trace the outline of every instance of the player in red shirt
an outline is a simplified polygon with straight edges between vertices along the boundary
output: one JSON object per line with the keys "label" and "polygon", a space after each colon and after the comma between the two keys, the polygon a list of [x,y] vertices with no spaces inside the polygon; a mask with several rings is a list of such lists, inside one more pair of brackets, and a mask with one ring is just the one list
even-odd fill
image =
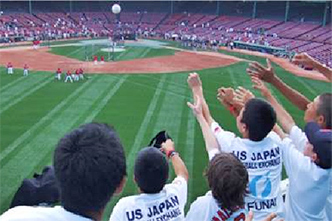
{"label": "player in red shirt", "polygon": [[79,70],[79,75],[80,79],[84,80],[82,79],[84,79],[83,70],[81,67]]}
{"label": "player in red shirt", "polygon": [[98,62],[98,58],[95,54],[93,58],[94,64],[97,64]]}
{"label": "player in red shirt", "polygon": [[7,73],[9,74],[13,74],[13,66],[11,62],[8,62],[7,67]]}
{"label": "player in red shirt", "polygon": [[58,68],[56,72],[55,77],[56,79],[61,80],[61,76],[62,72],[60,68]]}
{"label": "player in red shirt", "polygon": [[76,69],[75,74],[75,78],[74,79],[75,81],[79,81],[80,69]]}
{"label": "player in red shirt", "polygon": [[101,63],[102,64],[103,64],[105,60],[104,61],[104,56],[102,56],[100,57]]}
{"label": "player in red shirt", "polygon": [[68,70],[66,74],[65,84],[68,80],[68,78],[71,82],[72,84],[73,82],[73,80],[71,75],[72,75],[70,70]]}
{"label": "player in red shirt", "polygon": [[29,72],[28,74],[29,70],[28,72],[29,68],[27,64],[24,65],[23,76],[28,76]]}

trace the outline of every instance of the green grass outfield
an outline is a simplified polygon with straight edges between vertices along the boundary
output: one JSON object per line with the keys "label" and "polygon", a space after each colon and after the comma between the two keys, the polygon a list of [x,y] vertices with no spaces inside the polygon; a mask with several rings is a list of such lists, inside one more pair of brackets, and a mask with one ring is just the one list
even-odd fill
{"label": "green grass outfield", "polygon": [[[207,187],[203,174],[208,161],[200,128],[186,104],[192,98],[186,82],[188,73],[159,74],[153,75],[146,74],[122,75],[117,74],[109,75],[92,75],[88,80],[72,83],[57,82],[53,79],[54,73],[38,72],[33,72],[27,77],[22,76],[23,71],[16,69],[14,76],[7,75],[4,68],[0,68],[0,204],[0,214],[6,210],[15,192],[24,178],[32,176],[34,172],[40,172],[43,167],[52,163],[52,155],[57,141],[66,133],[81,124],[93,121],[106,122],[115,126],[125,147],[128,169],[128,179],[123,193],[120,197],[138,193],[133,181],[133,165],[136,154],[141,148],[146,146],[155,133],[161,130],[166,129],[175,141],[176,147],[187,165],[190,175],[189,186],[188,205],[199,196],[205,194]],[[202,79],[206,98],[215,119],[226,129],[236,131],[235,119],[219,104],[216,98],[216,89],[221,86],[243,86],[251,89],[251,82],[245,71],[248,63],[242,62],[227,67],[203,70],[198,72]],[[331,91],[331,84],[323,82],[296,77],[275,65],[276,72],[285,82],[301,92],[310,99],[323,92]],[[303,113],[290,104],[279,92],[272,88],[273,92],[292,115],[299,125],[303,126]],[[119,197],[114,197],[107,207],[103,219],[107,221],[112,209]],[[175,177],[172,170],[170,178]]]}
{"label": "green grass outfield", "polygon": [[[70,46],[52,47],[50,53],[66,56],[72,58],[83,61],[90,60],[91,62],[94,55],[99,57],[104,55],[105,61],[113,59],[113,54],[111,51],[110,53],[99,50],[108,46],[102,45],[87,45],[85,46]],[[114,52],[114,59],[117,61],[127,60],[131,60],[141,58],[148,58],[153,57],[170,55],[174,55],[175,50],[164,48],[139,47],[132,46],[126,46],[125,51],[119,52]]]}

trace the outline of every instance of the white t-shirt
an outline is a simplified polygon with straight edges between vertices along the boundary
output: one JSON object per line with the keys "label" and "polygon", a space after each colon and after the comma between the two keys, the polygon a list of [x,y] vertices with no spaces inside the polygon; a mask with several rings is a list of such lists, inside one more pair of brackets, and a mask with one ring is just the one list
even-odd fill
{"label": "white t-shirt", "polygon": [[145,194],[145,193],[133,196],[124,197],[116,204],[110,217],[110,221],[132,221],[136,220],[143,221],[180,221],[184,220],[184,209],[187,199],[187,181],[182,177],[179,176],[174,179],[172,183],[165,185],[162,191],[156,194]]}
{"label": "white t-shirt", "polygon": [[[222,151],[232,153],[242,162],[247,169],[249,177],[249,193],[245,199],[245,206],[247,210],[252,210],[255,214],[254,219],[255,221],[262,220],[272,212],[276,213],[280,217],[282,217],[283,203],[280,188],[282,165],[282,153],[279,145],[283,145],[279,137],[276,133],[272,132],[265,138],[262,141],[256,142],[238,137],[234,133],[224,130],[215,122],[211,124],[211,128],[217,140]],[[210,161],[215,153],[215,152],[211,152],[209,155]]]}
{"label": "white t-shirt", "polygon": [[3,214],[0,216],[0,220],[3,221],[51,221],[49,220],[56,221],[92,221],[92,219],[90,219],[77,215],[66,210],[62,207],[61,206],[51,207],[41,207],[21,206],[17,206],[7,211]]}
{"label": "white t-shirt", "polygon": [[[328,197],[331,197],[331,169],[323,169],[318,166],[308,157],[304,156],[301,150],[304,150],[304,146],[288,147],[282,149],[285,168],[289,178],[289,187],[288,192],[286,195],[286,203],[285,207],[286,213],[286,219],[291,221],[296,220],[313,220],[311,221],[320,220],[329,220],[326,216],[326,212],[329,213],[328,208],[331,208],[330,202],[328,201]],[[308,140],[300,128],[295,126],[291,129],[290,138],[286,138],[283,142],[305,145],[304,140]]]}
{"label": "white t-shirt", "polygon": [[208,191],[205,195],[197,198],[191,205],[186,217],[186,221],[210,221],[214,220],[243,221],[245,220],[246,213],[246,209],[240,209],[232,213],[232,212],[223,208],[219,207],[216,201],[213,197],[211,191]]}

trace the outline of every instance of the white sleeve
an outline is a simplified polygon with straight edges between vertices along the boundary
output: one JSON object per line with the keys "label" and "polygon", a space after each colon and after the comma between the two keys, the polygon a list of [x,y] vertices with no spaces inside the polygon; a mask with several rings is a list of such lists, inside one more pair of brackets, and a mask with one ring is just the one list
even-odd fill
{"label": "white sleeve", "polygon": [[287,138],[285,138],[282,142],[282,147],[281,145],[283,156],[283,160],[286,171],[287,174],[290,180],[296,180],[300,169],[305,166],[305,167],[309,167],[310,161],[310,159],[306,159],[306,157],[297,149],[295,147],[291,139]]}
{"label": "white sleeve", "polygon": [[113,210],[109,219],[109,221],[116,221],[123,220],[123,216],[124,212],[123,212],[121,200],[115,205],[115,208],[114,206]]}
{"label": "white sleeve", "polygon": [[184,208],[187,201],[187,185],[188,185],[186,180],[182,177],[181,176],[177,176],[172,182],[173,183],[169,184],[171,186],[176,189],[179,199],[181,207]]}
{"label": "white sleeve", "polygon": [[279,135],[273,131],[272,131],[266,136],[270,138],[274,141],[278,143],[282,141]]}
{"label": "white sleeve", "polygon": [[303,152],[306,144],[307,142],[307,138],[305,134],[299,127],[295,126],[293,126],[290,131],[290,132],[289,136],[292,141],[297,149],[301,152]]}
{"label": "white sleeve", "polygon": [[220,153],[220,150],[218,149],[211,149],[208,153],[209,161],[211,161],[214,156],[219,153]]}
{"label": "white sleeve", "polygon": [[211,124],[211,129],[216,138],[219,145],[220,150],[226,152],[232,152],[231,147],[230,149],[232,141],[236,138],[235,134],[231,132],[223,130],[216,121]]}
{"label": "white sleeve", "polygon": [[193,221],[202,220],[206,220],[204,216],[205,212],[204,212],[202,212],[202,208],[204,211],[207,209],[202,204],[197,201],[199,200],[195,200],[190,206],[190,208],[186,216],[186,221]]}

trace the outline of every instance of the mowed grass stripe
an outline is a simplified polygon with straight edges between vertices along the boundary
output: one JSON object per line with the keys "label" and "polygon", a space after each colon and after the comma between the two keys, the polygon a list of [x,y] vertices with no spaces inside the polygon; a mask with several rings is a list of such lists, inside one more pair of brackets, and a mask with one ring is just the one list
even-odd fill
{"label": "mowed grass stripe", "polygon": [[151,48],[145,48],[145,49],[141,54],[139,57],[140,58],[144,58],[151,50]]}
{"label": "mowed grass stripe", "polygon": [[[178,84],[185,83],[187,76],[183,74],[177,75],[173,74],[167,82],[169,82],[166,89],[166,94],[162,103],[161,108],[157,116],[157,120],[154,126],[154,134],[162,130],[166,130],[173,137],[174,141],[178,140],[182,115],[185,102],[184,95],[186,91],[186,88],[177,86]],[[174,177],[174,172],[171,168],[169,176],[171,179]],[[175,146],[178,147],[177,143],[175,143]],[[182,146],[178,148],[183,148]]]}
{"label": "mowed grass stripe", "polygon": [[[0,90],[0,94],[7,89],[12,86],[18,84],[23,80],[25,80],[26,77],[22,76],[18,78],[17,78],[14,80],[13,80],[6,84],[2,86],[2,84]],[[3,77],[1,77],[1,80],[3,80]],[[12,77],[11,75],[10,77]]]}
{"label": "mowed grass stripe", "polygon": [[25,81],[20,82],[17,84],[1,92],[0,97],[0,104],[1,110],[8,103],[13,100],[17,97],[21,96],[42,83],[50,76],[46,75],[36,75],[34,76],[30,76],[25,78]]}
{"label": "mowed grass stripe", "polygon": [[36,91],[50,83],[53,80],[51,79],[47,79],[46,81],[42,82],[36,86],[25,92],[18,97],[11,100],[10,101],[10,102],[5,105],[1,106],[0,110],[0,114],[7,110],[14,105],[18,103],[24,99],[28,96],[32,94]]}
{"label": "mowed grass stripe", "polygon": [[[132,177],[133,173],[133,166],[136,156],[136,154],[141,147],[142,147],[142,143],[144,136],[146,133],[152,117],[155,113],[154,110],[156,109],[157,103],[160,97],[160,95],[164,86],[166,78],[166,75],[163,75],[160,79],[160,80],[157,86],[153,97],[147,110],[143,120],[138,131],[133,144],[131,148],[130,147],[130,152],[127,158],[128,177]],[[126,184],[126,186],[124,191],[128,191],[129,188],[133,186],[132,182]]]}
{"label": "mowed grass stripe", "polygon": [[38,129],[42,127],[50,120],[54,119],[60,113],[61,113],[62,109],[66,104],[74,99],[79,96],[83,90],[84,90],[98,78],[94,79],[86,82],[79,88],[65,99],[62,101],[52,110],[46,115],[42,118],[27,131],[18,138],[11,144],[6,148],[1,151],[0,159],[0,163],[16,148],[31,137]]}
{"label": "mowed grass stripe", "polygon": [[196,120],[191,110],[189,111],[188,112],[187,121],[186,140],[184,155],[184,160],[187,167],[189,173],[188,190],[188,198],[187,202],[192,202],[193,190],[193,174],[194,154],[194,150],[195,130],[195,124]]}
{"label": "mowed grass stripe", "polygon": [[[80,115],[88,115],[90,106],[95,102],[95,99],[102,95],[107,88],[105,85],[109,85],[115,79],[98,77],[94,84],[77,97],[77,99],[57,116],[49,125],[45,126],[41,132],[36,134],[33,134],[29,141],[19,153],[11,158],[9,162],[1,168],[3,172],[2,171],[1,177],[9,182],[17,179],[17,176],[22,179],[28,176],[38,163],[41,160],[53,149],[58,140],[62,135],[70,130],[80,117]],[[0,193],[1,199],[8,199],[11,193],[15,192],[18,186],[6,186],[0,189]],[[27,162],[24,164],[18,164],[22,161]],[[77,110],[80,110],[79,114],[77,114]],[[48,135],[52,134],[52,136]]]}
{"label": "mowed grass stripe", "polygon": [[120,80],[115,84],[117,85],[110,85],[108,89],[107,87],[107,94],[98,104],[98,105],[85,120],[84,123],[86,123],[90,122],[95,119],[95,118],[99,113],[105,106],[114,95],[119,89],[126,80],[128,77],[128,75],[123,75],[125,76],[120,76],[118,80]]}

